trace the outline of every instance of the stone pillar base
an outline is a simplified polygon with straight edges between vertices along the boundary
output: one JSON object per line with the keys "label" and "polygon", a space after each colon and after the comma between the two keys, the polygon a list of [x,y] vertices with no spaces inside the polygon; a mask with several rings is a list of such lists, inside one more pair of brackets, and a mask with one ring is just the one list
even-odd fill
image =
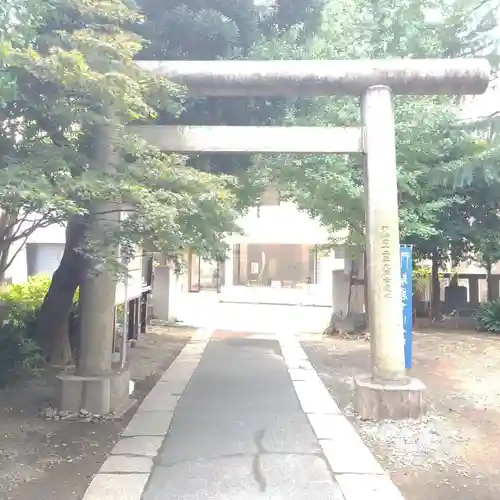
{"label": "stone pillar base", "polygon": [[93,414],[104,415],[113,412],[118,412],[126,405],[129,397],[129,390],[130,372],[126,369],[124,370],[116,371],[106,375],[95,377],[85,377],[67,373],[58,376],[59,382],[58,400],[59,410],[64,411],[77,412],[82,409],[84,409]]}
{"label": "stone pillar base", "polygon": [[421,418],[425,413],[425,407],[424,394],[426,387],[420,380],[413,378],[408,379],[408,383],[400,385],[374,382],[370,375],[359,375],[354,378],[355,388],[354,405],[361,419],[366,420],[379,420],[388,419],[392,420],[413,419]]}

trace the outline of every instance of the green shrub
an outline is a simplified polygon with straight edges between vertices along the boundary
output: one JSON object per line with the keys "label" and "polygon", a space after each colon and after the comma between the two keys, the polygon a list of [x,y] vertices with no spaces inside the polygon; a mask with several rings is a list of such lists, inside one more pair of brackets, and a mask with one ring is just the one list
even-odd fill
{"label": "green shrub", "polygon": [[15,328],[8,324],[0,327],[0,387],[4,387],[10,382],[17,378],[27,375],[37,375],[39,371],[44,364],[44,360],[40,346],[33,340],[27,337],[25,333],[22,329]]}
{"label": "green shrub", "polygon": [[8,306],[8,312],[4,319],[8,321],[12,328],[21,330],[29,328],[36,320],[36,316],[42,304],[51,282],[51,277],[47,275],[38,275],[29,278],[27,282],[9,285],[0,290],[0,301],[3,301]]}
{"label": "green shrub", "polygon": [[[38,313],[51,284],[51,276],[45,275],[38,275],[30,278],[24,283],[8,285],[0,289],[0,301],[6,306],[6,310],[2,314],[3,326],[0,325],[0,386],[4,386],[14,377],[25,375],[35,375],[43,364],[44,360],[42,350],[36,340],[35,333],[35,326]],[[71,325],[74,326],[77,313],[76,305],[78,298],[78,291],[74,298],[75,306],[71,314]]]}
{"label": "green shrub", "polygon": [[496,300],[482,303],[476,313],[476,317],[478,330],[483,331],[494,333],[500,333],[500,299]]}
{"label": "green shrub", "polygon": [[[37,275],[29,278],[27,282],[9,285],[0,290],[0,302],[5,302],[8,308],[8,313],[4,318],[13,328],[24,330],[31,336],[33,327],[36,322],[38,313],[51,284],[51,275]],[[75,306],[72,312],[73,317],[76,313],[76,307],[78,300],[78,289],[73,300]]]}

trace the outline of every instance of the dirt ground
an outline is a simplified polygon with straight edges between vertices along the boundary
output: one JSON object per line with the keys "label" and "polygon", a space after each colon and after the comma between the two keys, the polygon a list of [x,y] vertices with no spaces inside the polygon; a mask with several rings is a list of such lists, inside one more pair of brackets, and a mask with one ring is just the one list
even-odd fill
{"label": "dirt ground", "polygon": [[[49,405],[55,406],[56,382],[54,373],[46,373],[40,377],[0,392],[0,500],[81,500],[93,475],[97,471],[133,413],[129,412],[123,419],[95,423],[73,422],[48,420],[40,416],[40,408]],[[146,335],[142,336],[135,348],[129,350],[131,375],[136,384],[133,397],[142,400],[189,340],[193,329],[152,326]]]}
{"label": "dirt ground", "polygon": [[422,380],[427,386],[428,413],[423,421],[370,423],[359,420],[352,407],[352,374],[369,371],[369,341],[334,338],[317,335],[303,335],[301,342],[309,357],[327,387],[350,419],[354,422],[363,438],[400,488],[406,500],[499,500],[500,493],[500,338],[476,333],[446,332],[414,333],[414,365],[412,375]]}

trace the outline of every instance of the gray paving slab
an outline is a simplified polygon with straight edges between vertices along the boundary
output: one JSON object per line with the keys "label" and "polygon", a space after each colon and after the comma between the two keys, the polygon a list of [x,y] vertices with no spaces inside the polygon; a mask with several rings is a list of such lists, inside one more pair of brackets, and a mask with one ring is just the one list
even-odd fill
{"label": "gray paving slab", "polygon": [[147,474],[151,472],[153,465],[153,460],[149,457],[128,456],[120,455],[110,455],[100,469],[100,473],[145,473]]}
{"label": "gray paving slab", "polygon": [[143,491],[148,479],[148,474],[114,474],[100,473],[95,476],[85,494],[82,500],[137,500]]}
{"label": "gray paving slab", "polygon": [[170,385],[163,383],[155,385],[156,386],[143,401],[138,411],[142,412],[145,411],[174,411],[178,402],[179,396],[173,394],[172,395]]}
{"label": "gray paving slab", "polygon": [[277,500],[345,500],[339,488],[332,488],[332,482],[331,473],[326,462],[322,457],[306,455],[288,455],[284,457],[276,455],[263,455],[261,459],[261,471],[262,477],[266,482],[265,498]]}
{"label": "gray paving slab", "polygon": [[143,436],[165,436],[169,428],[173,416],[173,412],[155,411],[148,412],[137,412],[122,433],[122,437]]}
{"label": "gray paving slab", "polygon": [[153,471],[143,496],[142,500],[254,500],[258,499],[289,500],[342,500],[343,496],[322,454],[322,449],[299,403],[276,340],[232,338],[220,340],[214,339],[208,344],[203,357],[186,390],[179,400],[167,437],[159,452]]}
{"label": "gray paving slab", "polygon": [[114,447],[111,452],[112,455],[129,455],[142,456],[155,457],[164,439],[164,436],[136,436],[134,437],[125,437],[119,440]]}
{"label": "gray paving slab", "polygon": [[173,421],[171,431],[168,437],[168,445],[161,449],[156,461],[162,465],[170,465],[183,461],[238,454],[255,454],[261,450],[268,453],[321,453],[321,446],[310,430],[305,427],[302,433],[296,431],[305,425],[301,415],[294,415],[257,413],[242,415],[224,412],[212,412],[193,415],[188,415]]}

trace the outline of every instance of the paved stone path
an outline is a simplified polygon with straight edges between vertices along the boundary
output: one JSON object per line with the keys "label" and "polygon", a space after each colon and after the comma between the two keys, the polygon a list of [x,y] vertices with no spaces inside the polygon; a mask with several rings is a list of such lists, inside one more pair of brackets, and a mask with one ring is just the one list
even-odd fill
{"label": "paved stone path", "polygon": [[87,491],[84,500],[272,500],[403,500],[401,495],[329,395],[293,334],[256,334],[200,329],[143,403]]}

